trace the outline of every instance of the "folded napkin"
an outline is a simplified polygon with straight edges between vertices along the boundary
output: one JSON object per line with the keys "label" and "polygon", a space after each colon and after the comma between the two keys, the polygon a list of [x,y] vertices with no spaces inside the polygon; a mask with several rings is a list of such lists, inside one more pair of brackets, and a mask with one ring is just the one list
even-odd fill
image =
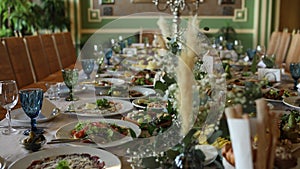
{"label": "folded napkin", "polygon": [[[265,99],[261,98],[256,100],[256,110],[257,118],[250,118],[242,112],[242,105],[235,105],[231,107],[227,107],[225,110],[226,115],[234,154],[235,162],[235,169],[251,169],[255,168],[260,169],[273,169],[275,156],[275,152],[276,146],[279,136],[278,119],[279,119],[278,115],[270,111]],[[253,151],[253,143],[256,136],[257,138],[257,151]],[[256,160],[253,158],[256,157]]]}

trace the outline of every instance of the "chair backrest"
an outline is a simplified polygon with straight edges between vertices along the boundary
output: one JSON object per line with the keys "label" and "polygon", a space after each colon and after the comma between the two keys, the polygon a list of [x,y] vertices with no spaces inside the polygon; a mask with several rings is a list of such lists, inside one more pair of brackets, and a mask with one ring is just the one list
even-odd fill
{"label": "chair backrest", "polygon": [[276,56],[278,59],[279,60],[275,63],[282,65],[280,64],[284,63],[286,58],[290,43],[291,39],[291,34],[288,32],[283,31],[281,36],[280,43],[277,50],[276,55]]}
{"label": "chair backrest", "polygon": [[16,78],[11,64],[8,52],[4,44],[5,43],[0,42],[0,53],[1,55],[0,60],[1,58],[0,65],[0,80],[16,80]]}
{"label": "chair backrest", "polygon": [[271,37],[270,37],[267,49],[267,55],[271,55],[275,54],[276,56],[276,63],[281,61],[281,64],[284,58],[282,56],[278,56],[277,54],[278,48],[280,44],[280,43],[282,32],[277,31],[273,31],[275,32],[272,32]]}
{"label": "chair backrest", "polygon": [[73,64],[75,63],[77,59],[76,50],[73,42],[71,33],[69,32],[63,32],[64,40],[65,40],[65,44],[69,53],[69,56],[73,63]]}
{"label": "chair backrest", "polygon": [[62,68],[58,54],[57,50],[56,50],[54,42],[51,34],[44,34],[40,35],[40,36],[43,48],[45,52],[46,56],[47,57],[50,71],[50,73],[54,73],[62,69]]}
{"label": "chair backrest", "polygon": [[24,37],[26,44],[26,46],[29,52],[31,60],[37,81],[40,81],[50,75],[50,69],[48,64],[48,60],[46,56],[45,57],[45,52],[41,42],[41,40],[39,36],[26,36]]}
{"label": "chair backrest", "polygon": [[290,46],[288,52],[286,59],[286,70],[289,71],[289,67],[290,63],[295,62],[300,62],[300,35],[299,33],[297,34],[292,35],[292,38]]}
{"label": "chair backrest", "polygon": [[62,68],[66,68],[70,66],[75,64],[74,60],[76,60],[72,55],[68,49],[67,44],[65,41],[63,33],[57,33],[53,34],[54,41],[58,52],[62,67]]}
{"label": "chair backrest", "polygon": [[8,51],[10,59],[15,75],[18,86],[18,88],[21,88],[32,83],[34,83],[35,79],[33,71],[32,64],[29,58],[23,38],[19,37],[8,37],[10,38],[5,38],[4,41]]}

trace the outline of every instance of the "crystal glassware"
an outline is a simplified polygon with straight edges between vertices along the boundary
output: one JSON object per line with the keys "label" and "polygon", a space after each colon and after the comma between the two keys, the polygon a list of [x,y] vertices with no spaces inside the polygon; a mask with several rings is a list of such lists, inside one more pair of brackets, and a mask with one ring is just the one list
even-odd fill
{"label": "crystal glassware", "polygon": [[34,132],[36,134],[41,134],[45,131],[42,129],[38,129],[36,126],[36,117],[40,114],[42,106],[43,100],[43,90],[39,88],[30,88],[28,89],[24,89],[19,91],[20,99],[21,104],[22,108],[27,116],[31,119],[31,129],[25,130],[24,133],[25,135],[29,135],[30,131]]}
{"label": "crystal glassware", "polygon": [[90,76],[94,69],[95,61],[94,59],[83,59],[81,60],[82,68],[87,77],[87,79],[90,79]]}
{"label": "crystal glassware", "polygon": [[8,128],[2,131],[3,134],[8,135],[17,131],[11,127],[11,109],[17,104],[18,100],[18,91],[16,83],[16,81],[12,80],[6,80],[4,81],[0,81],[0,104],[3,108],[7,110],[7,116],[6,116],[8,119]]}
{"label": "crystal glassware", "polygon": [[300,63],[290,63],[290,71],[291,75],[294,80],[294,90],[297,90],[298,79],[300,78]]}
{"label": "crystal glassware", "polygon": [[78,69],[63,69],[62,72],[63,77],[64,81],[64,82],[69,89],[69,96],[64,100],[69,101],[74,101],[78,100],[78,98],[73,96],[75,95],[74,94],[73,89],[76,84],[77,84],[78,80],[79,72],[78,74]]}

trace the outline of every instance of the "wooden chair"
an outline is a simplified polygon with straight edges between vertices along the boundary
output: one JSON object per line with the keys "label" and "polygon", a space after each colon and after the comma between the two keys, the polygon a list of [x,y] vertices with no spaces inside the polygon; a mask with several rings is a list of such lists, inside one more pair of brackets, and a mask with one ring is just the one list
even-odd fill
{"label": "wooden chair", "polygon": [[51,34],[44,34],[40,35],[40,36],[43,48],[45,52],[47,59],[49,65],[50,73],[54,73],[61,70],[62,68],[58,54],[57,50],[56,50],[53,39]]}
{"label": "wooden chair", "polygon": [[28,53],[26,49],[25,42],[24,44],[23,38],[17,37],[10,37],[4,39],[4,42],[7,48],[13,70],[14,71],[17,83],[19,89],[27,85],[34,83],[35,79],[31,61],[29,59]]}
{"label": "wooden chair", "polygon": [[151,46],[156,35],[157,40],[156,38],[157,42],[158,40],[159,45],[161,48],[165,48],[166,47],[162,36],[160,30],[140,30],[139,35],[139,43],[145,43],[145,40],[148,40],[149,45]]}
{"label": "wooden chair", "polygon": [[289,73],[289,67],[290,63],[295,62],[300,62],[300,34],[298,33],[293,35],[292,34],[292,38],[290,46],[288,52],[285,63],[286,64],[285,68]]}
{"label": "wooden chair", "polygon": [[[68,49],[68,46],[66,42],[65,43],[64,34],[62,33],[56,33],[52,35],[58,52],[62,67],[62,68],[66,68],[74,66],[76,58],[75,56],[72,56],[72,55]],[[75,57],[75,59],[73,58]]]}
{"label": "wooden chair", "polygon": [[0,52],[1,56],[0,67],[0,80],[16,80],[16,78],[11,64],[8,52],[4,44],[5,43],[0,42]]}
{"label": "wooden chair", "polygon": [[63,33],[65,44],[69,53],[70,57],[70,59],[71,59],[73,63],[75,63],[77,59],[76,50],[73,42],[72,37],[70,32],[63,32]]}
{"label": "wooden chair", "polygon": [[281,65],[283,63],[284,57],[281,56],[283,55],[277,55],[277,52],[280,45],[280,43],[282,32],[277,31],[273,31],[275,32],[272,32],[268,45],[267,51],[267,55],[271,55],[275,54],[276,56],[276,64],[280,64]]}
{"label": "wooden chair", "polygon": [[286,58],[290,43],[291,39],[291,34],[289,32],[285,31],[283,31],[281,35],[280,42],[280,43],[277,50],[275,58],[276,56],[277,60],[276,58],[276,64],[278,65],[282,65],[282,63],[284,63]]}
{"label": "wooden chair", "polygon": [[31,60],[34,70],[36,78],[36,81],[40,81],[45,78],[49,76],[51,74],[50,71],[50,70],[47,57],[46,57],[44,49],[42,45],[41,40],[39,36],[26,36],[24,37],[26,44],[26,46],[29,52]]}

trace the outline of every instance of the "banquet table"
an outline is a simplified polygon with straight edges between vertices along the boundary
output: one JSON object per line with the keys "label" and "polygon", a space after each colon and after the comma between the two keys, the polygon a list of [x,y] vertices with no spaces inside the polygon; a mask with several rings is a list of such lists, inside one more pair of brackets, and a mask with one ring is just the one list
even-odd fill
{"label": "banquet table", "polygon": [[[7,135],[0,134],[0,157],[4,158],[7,162],[7,164],[10,164],[21,158],[28,156],[32,153],[24,148],[20,141],[26,137],[22,134],[25,129],[18,129],[17,134]],[[62,96],[59,100],[50,100],[50,102],[60,109],[61,113],[56,117],[46,122],[38,123],[37,127],[41,126],[46,127],[44,135],[48,141],[55,138],[56,131],[62,126],[69,123],[74,122],[85,119],[90,119],[87,117],[79,117],[74,114],[70,113],[64,113],[72,102],[66,102]],[[87,100],[93,98],[98,98],[95,94],[95,88],[90,86],[83,89],[74,94],[79,97],[81,101]],[[106,148],[105,150],[117,155],[120,159],[122,164],[122,169],[131,168],[129,162],[127,162],[127,157],[121,155],[120,151],[124,151],[120,145],[116,147]],[[41,150],[47,150],[63,146],[73,146],[67,143],[61,144],[46,144],[42,146]],[[281,102],[274,102],[276,103],[271,103],[274,107],[274,109],[282,111],[288,109],[289,107],[285,105]],[[29,120],[27,124],[12,121],[12,125],[21,126],[25,125],[28,126],[30,125]],[[116,115],[108,117],[106,118],[121,119],[122,115]],[[0,125],[7,126],[7,119],[3,119],[0,123]],[[293,169],[296,169],[300,167],[300,158],[298,158],[298,166]],[[84,75],[82,71],[80,72],[81,80]],[[296,152],[297,157],[300,157],[300,151]],[[48,100],[47,95],[43,98]]]}

